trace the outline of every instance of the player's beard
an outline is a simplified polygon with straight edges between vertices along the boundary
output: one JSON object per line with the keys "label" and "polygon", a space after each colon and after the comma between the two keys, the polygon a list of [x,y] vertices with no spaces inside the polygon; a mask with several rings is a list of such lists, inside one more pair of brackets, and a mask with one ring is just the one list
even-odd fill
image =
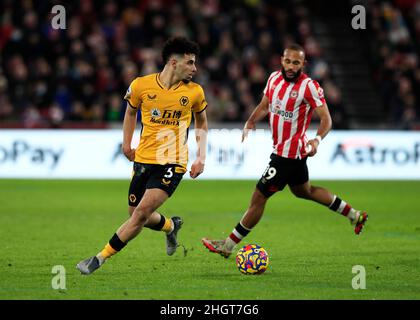
{"label": "player's beard", "polygon": [[284,68],[283,66],[281,69],[281,70],[283,77],[287,82],[295,82],[296,79],[300,76],[302,72],[302,68],[297,71],[298,72],[294,73],[294,76],[292,77],[288,77]]}
{"label": "player's beard", "polygon": [[192,77],[188,77],[188,76],[182,80],[185,84],[188,84],[192,79]]}

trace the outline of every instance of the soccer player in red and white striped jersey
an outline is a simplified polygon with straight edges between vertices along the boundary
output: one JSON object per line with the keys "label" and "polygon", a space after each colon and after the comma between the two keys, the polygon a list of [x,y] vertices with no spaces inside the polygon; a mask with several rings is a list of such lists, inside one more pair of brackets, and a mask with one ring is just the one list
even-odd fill
{"label": "soccer player in red and white striped jersey", "polygon": [[[218,240],[202,239],[203,244],[212,252],[228,257],[234,248],[251,230],[258,222],[262,216],[266,202],[275,192],[282,191],[287,184],[295,196],[320,203],[348,218],[353,226],[356,234],[360,234],[368,217],[367,213],[356,210],[347,203],[324,188],[310,185],[306,159],[315,155],[321,141],[328,133],[333,125],[322,89],[318,83],[303,72],[303,68],[306,63],[304,49],[296,43],[287,47],[284,51],[281,62],[282,66],[281,70],[272,73],[267,82],[262,99],[245,124],[242,141],[246,138],[249,130],[255,130],[257,122],[268,115],[273,141],[273,150],[270,163],[260,179],[252,196],[250,205],[241,220],[226,239]],[[313,111],[320,117],[320,123],[315,138],[308,140],[306,136],[306,131],[310,124]]]}

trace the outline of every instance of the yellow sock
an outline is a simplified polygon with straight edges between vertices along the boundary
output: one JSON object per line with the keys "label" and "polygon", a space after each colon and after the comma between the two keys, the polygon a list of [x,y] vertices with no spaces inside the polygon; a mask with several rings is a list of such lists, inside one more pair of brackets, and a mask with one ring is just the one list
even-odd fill
{"label": "yellow sock", "polygon": [[117,250],[113,249],[109,243],[107,243],[104,248],[101,252],[100,255],[105,259],[106,259],[112,256],[118,252]]}
{"label": "yellow sock", "polygon": [[171,232],[173,229],[172,220],[167,218],[165,218],[165,222],[161,230],[167,233]]}

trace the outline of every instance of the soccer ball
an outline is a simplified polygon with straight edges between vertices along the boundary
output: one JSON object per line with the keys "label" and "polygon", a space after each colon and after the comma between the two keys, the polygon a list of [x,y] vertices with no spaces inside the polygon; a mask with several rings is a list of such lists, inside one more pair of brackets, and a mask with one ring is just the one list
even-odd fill
{"label": "soccer ball", "polygon": [[267,251],[263,248],[255,244],[248,244],[240,249],[237,253],[236,258],[236,264],[240,272],[244,274],[254,274],[252,275],[260,274],[266,271],[269,263],[269,257]]}

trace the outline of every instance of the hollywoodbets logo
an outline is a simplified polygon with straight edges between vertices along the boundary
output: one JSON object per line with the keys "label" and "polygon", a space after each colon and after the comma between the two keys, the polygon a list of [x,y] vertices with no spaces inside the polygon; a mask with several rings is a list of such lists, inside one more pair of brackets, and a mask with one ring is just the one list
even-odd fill
{"label": "hollywoodbets logo", "polygon": [[182,111],[180,110],[164,110],[162,115],[161,118],[157,119],[154,117],[151,118],[150,122],[165,125],[172,125],[179,126],[179,119],[180,119],[182,115]]}

